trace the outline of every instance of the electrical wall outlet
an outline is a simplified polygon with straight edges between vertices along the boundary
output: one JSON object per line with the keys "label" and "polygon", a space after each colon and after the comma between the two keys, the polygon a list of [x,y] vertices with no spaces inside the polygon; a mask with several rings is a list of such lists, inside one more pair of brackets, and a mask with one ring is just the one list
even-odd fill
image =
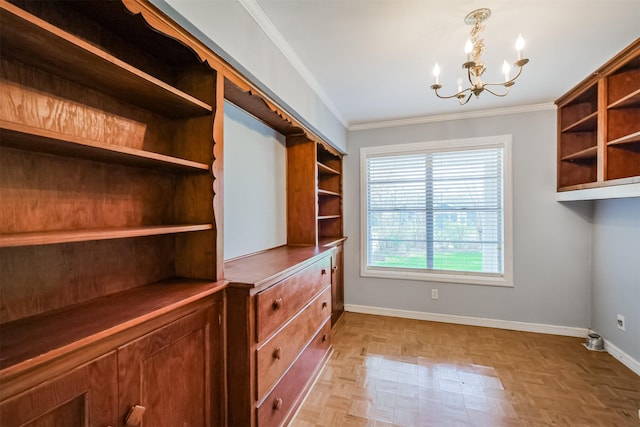
{"label": "electrical wall outlet", "polygon": [[431,292],[431,298],[435,300],[437,300],[439,297],[439,293],[438,289],[432,289]]}
{"label": "electrical wall outlet", "polygon": [[617,325],[619,330],[625,331],[625,319],[623,315],[619,314],[617,316]]}

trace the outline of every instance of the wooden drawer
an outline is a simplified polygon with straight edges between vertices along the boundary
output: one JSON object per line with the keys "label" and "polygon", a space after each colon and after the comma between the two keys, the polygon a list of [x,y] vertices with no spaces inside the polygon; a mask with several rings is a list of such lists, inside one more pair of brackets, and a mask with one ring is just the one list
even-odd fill
{"label": "wooden drawer", "polygon": [[328,318],[322,328],[278,384],[257,409],[258,427],[273,427],[281,425],[287,419],[289,414],[297,405],[302,397],[302,392],[307,389],[307,383],[315,376],[310,374],[316,370],[330,347],[331,335],[331,326]]}
{"label": "wooden drawer", "polygon": [[331,282],[331,257],[327,256],[301,271],[285,279],[257,295],[257,304],[256,341],[261,342],[284,324],[290,318],[309,302],[312,297]]}
{"label": "wooden drawer", "polygon": [[318,295],[282,329],[257,350],[257,399],[260,400],[273,386],[313,337],[321,326],[331,314],[331,287],[327,286],[323,292]]}

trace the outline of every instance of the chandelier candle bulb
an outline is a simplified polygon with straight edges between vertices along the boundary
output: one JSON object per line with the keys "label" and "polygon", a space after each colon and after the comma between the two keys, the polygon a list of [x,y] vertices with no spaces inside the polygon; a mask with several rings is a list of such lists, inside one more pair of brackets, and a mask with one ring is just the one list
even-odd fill
{"label": "chandelier candle bulb", "polygon": [[462,90],[462,78],[460,77],[458,77],[457,82],[458,88],[458,92],[461,92]]}
{"label": "chandelier candle bulb", "polygon": [[440,68],[437,62],[436,63],[433,69],[433,74],[435,78],[435,84],[437,85],[439,84],[439,80]]}
{"label": "chandelier candle bulb", "polygon": [[[510,79],[510,75],[509,77],[510,71],[510,66],[506,60],[505,59],[502,66],[502,70],[503,72],[505,77],[505,81],[509,81]],[[461,90],[460,88],[459,91]]]}
{"label": "chandelier candle bulb", "polygon": [[471,53],[473,49],[473,45],[470,38],[468,38],[465,44],[465,52],[467,55],[467,61],[471,61],[472,57],[471,58]]}
{"label": "chandelier candle bulb", "polygon": [[517,59],[520,60],[522,59],[522,55],[525,42],[521,34],[520,33],[516,41]]}

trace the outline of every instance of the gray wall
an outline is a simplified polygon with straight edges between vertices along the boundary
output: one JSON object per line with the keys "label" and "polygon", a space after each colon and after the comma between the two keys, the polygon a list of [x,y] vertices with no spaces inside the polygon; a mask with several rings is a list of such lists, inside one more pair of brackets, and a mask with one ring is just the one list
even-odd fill
{"label": "gray wall", "polygon": [[151,0],[154,4],[206,43],[215,51],[222,49],[223,52],[216,52],[230,59],[232,63],[238,63],[257,79],[267,90],[272,92],[292,108],[292,113],[297,113],[323,134],[338,148],[346,152],[346,129],[322,101],[238,1],[207,0]]}
{"label": "gray wall", "polygon": [[[594,202],[593,232],[592,299],[592,329],[600,334],[617,347],[640,362],[640,198],[634,199],[606,200]],[[625,317],[625,332],[618,330],[616,322],[617,313]]]}
{"label": "gray wall", "polygon": [[[344,195],[345,233],[349,238],[345,246],[345,303],[393,309],[457,315],[585,328],[590,327],[591,297],[591,202],[562,204],[555,201],[556,111],[551,109],[544,111],[389,128],[354,131],[349,133],[349,155],[345,157]],[[513,159],[514,287],[510,288],[359,277],[360,241],[359,148],[369,146],[500,135],[511,134],[513,138]],[[439,300],[430,299],[430,290],[435,287],[439,289]]]}

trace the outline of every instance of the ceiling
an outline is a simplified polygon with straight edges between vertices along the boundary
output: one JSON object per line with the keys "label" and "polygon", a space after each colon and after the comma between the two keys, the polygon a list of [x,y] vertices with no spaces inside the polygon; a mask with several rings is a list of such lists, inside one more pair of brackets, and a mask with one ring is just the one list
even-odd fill
{"label": "ceiling", "polygon": [[[640,35],[640,0],[298,0],[239,0],[338,118],[348,127],[437,115],[548,104],[573,87]],[[469,11],[483,7],[490,8],[492,13],[483,32],[485,43],[485,81],[502,81],[501,64],[506,59],[512,63],[516,60],[515,41],[520,32],[525,40],[524,54],[530,61],[506,98],[498,98],[486,93],[461,107],[455,99],[438,100],[429,87],[433,83],[432,68],[437,60],[441,68],[442,94],[452,94],[457,87],[457,78],[463,76],[464,46],[471,27],[463,23]]]}

